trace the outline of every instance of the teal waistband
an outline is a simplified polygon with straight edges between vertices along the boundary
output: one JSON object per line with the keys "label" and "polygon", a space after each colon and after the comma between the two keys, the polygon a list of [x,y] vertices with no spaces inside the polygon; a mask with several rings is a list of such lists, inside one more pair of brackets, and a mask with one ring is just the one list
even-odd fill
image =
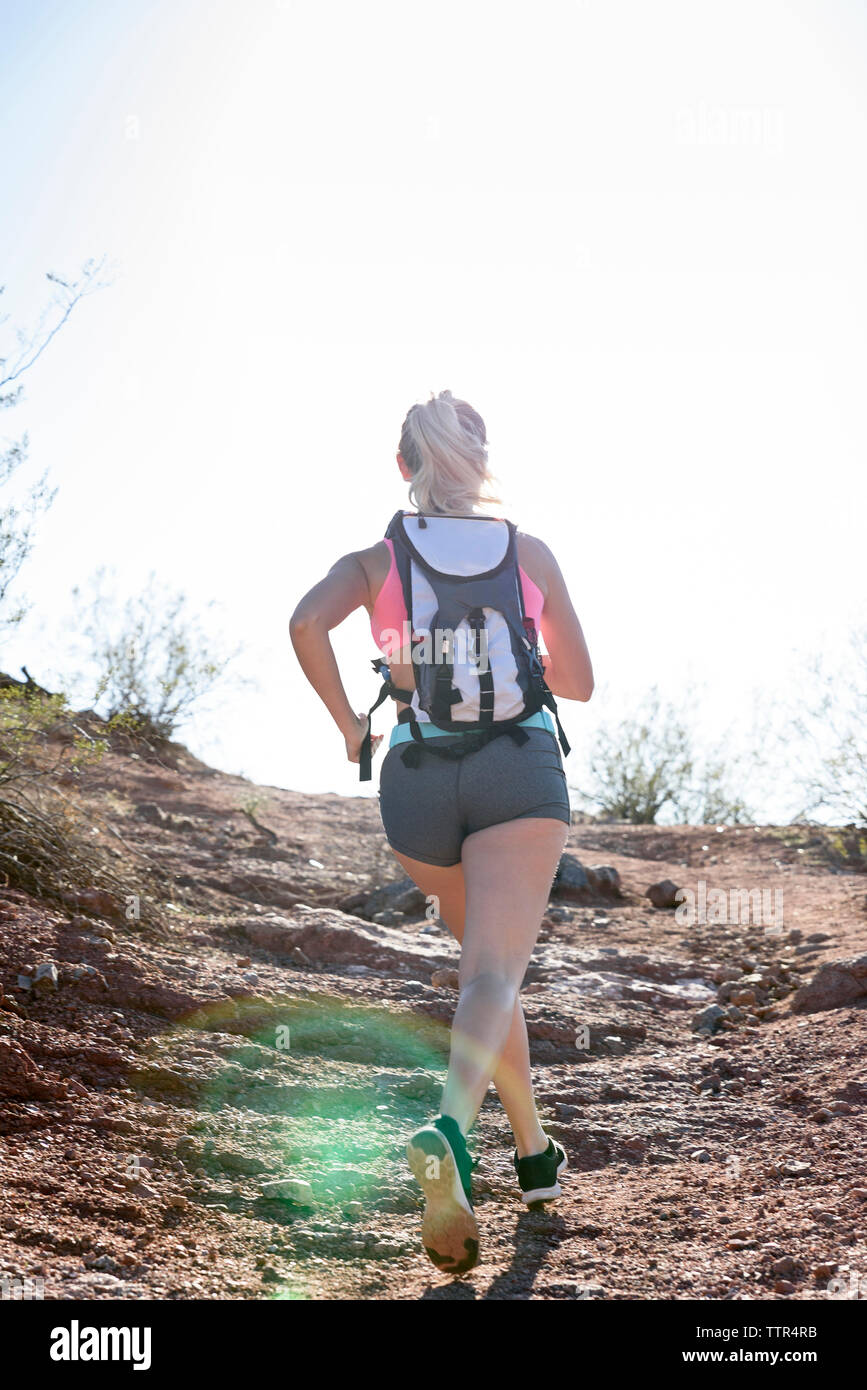
{"label": "teal waistband", "polygon": [[[521,721],[519,727],[539,727],[547,729],[551,734],[556,734],[554,723],[548,711],[543,709]],[[412,740],[412,735],[409,723],[395,724],[392,730],[389,742],[389,747]],[[424,738],[442,736],[454,736],[454,731],[444,730],[435,725],[425,722],[419,722],[418,727]],[[457,731],[459,736],[475,730]]]}

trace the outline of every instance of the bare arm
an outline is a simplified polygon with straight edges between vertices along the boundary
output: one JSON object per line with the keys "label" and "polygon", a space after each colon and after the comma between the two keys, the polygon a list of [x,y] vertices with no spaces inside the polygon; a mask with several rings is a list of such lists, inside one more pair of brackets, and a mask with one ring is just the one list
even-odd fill
{"label": "bare arm", "polygon": [[590,699],[594,688],[594,679],[591,661],[581,625],[573,606],[560,568],[552,552],[543,542],[533,537],[533,545],[537,550],[546,582],[546,590],[542,620],[545,642],[549,655],[543,659],[546,682],[554,695],[562,698],[586,702]]}
{"label": "bare arm", "polygon": [[[367,716],[354,713],[345,691],[328,634],[356,609],[367,604],[369,597],[367,573],[358,555],[351,553],[340,558],[331,568],[325,578],[308,591],[299,602],[290,619],[289,627],[292,644],[304,674],[326,706],[344,737],[349,761],[358,762],[360,746],[367,728]],[[380,736],[373,740],[374,750],[381,740]]]}

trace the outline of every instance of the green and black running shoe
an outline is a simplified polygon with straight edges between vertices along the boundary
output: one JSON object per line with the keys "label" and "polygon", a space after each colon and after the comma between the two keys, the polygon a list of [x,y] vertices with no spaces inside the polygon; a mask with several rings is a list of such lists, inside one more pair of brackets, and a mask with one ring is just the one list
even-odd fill
{"label": "green and black running shoe", "polygon": [[445,1273],[460,1274],[468,1272],[478,1261],[479,1235],[471,1198],[471,1173],[477,1163],[469,1155],[464,1137],[456,1121],[448,1115],[439,1115],[431,1123],[418,1130],[408,1141],[406,1149],[409,1165],[424,1194],[425,1208],[422,1226],[422,1240],[429,1258]]}
{"label": "green and black running shoe", "polygon": [[515,1149],[513,1159],[522,1193],[522,1199],[527,1206],[552,1200],[561,1195],[562,1190],[557,1180],[560,1174],[567,1166],[567,1158],[565,1152],[560,1145],[549,1139],[547,1148],[544,1152],[519,1159]]}

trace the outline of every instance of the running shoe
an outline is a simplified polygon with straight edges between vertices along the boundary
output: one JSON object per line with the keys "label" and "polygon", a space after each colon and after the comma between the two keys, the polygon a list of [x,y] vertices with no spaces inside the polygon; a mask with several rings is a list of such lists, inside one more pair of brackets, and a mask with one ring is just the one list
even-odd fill
{"label": "running shoe", "polygon": [[479,1234],[471,1199],[471,1173],[478,1163],[469,1156],[465,1138],[455,1120],[451,1116],[440,1115],[412,1135],[405,1147],[410,1167],[423,1192],[425,1205],[422,1227],[422,1240],[429,1259],[446,1274],[462,1274],[468,1272],[478,1262]]}
{"label": "running shoe", "polygon": [[513,1159],[524,1203],[528,1205],[552,1200],[562,1194],[562,1190],[557,1180],[559,1175],[567,1166],[567,1157],[562,1147],[549,1138],[547,1147],[544,1152],[519,1159],[515,1148]]}

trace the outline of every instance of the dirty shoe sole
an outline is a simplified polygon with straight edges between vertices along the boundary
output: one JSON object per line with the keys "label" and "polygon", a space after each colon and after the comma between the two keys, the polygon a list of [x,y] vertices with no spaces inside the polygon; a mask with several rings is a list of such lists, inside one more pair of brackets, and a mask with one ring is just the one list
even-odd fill
{"label": "dirty shoe sole", "polygon": [[467,1272],[477,1264],[479,1249],[479,1233],[474,1215],[465,1195],[452,1149],[444,1135],[434,1127],[425,1127],[415,1133],[407,1143],[406,1152],[410,1167],[423,1192],[426,1204],[422,1225],[422,1242],[431,1261],[445,1273],[460,1274]]}
{"label": "dirty shoe sole", "polygon": [[[559,1182],[555,1181],[552,1186],[536,1188],[522,1194],[522,1201],[529,1206],[553,1200],[563,1194]],[[564,1151],[563,1156],[557,1167],[556,1172],[557,1177],[567,1168],[568,1161]]]}

